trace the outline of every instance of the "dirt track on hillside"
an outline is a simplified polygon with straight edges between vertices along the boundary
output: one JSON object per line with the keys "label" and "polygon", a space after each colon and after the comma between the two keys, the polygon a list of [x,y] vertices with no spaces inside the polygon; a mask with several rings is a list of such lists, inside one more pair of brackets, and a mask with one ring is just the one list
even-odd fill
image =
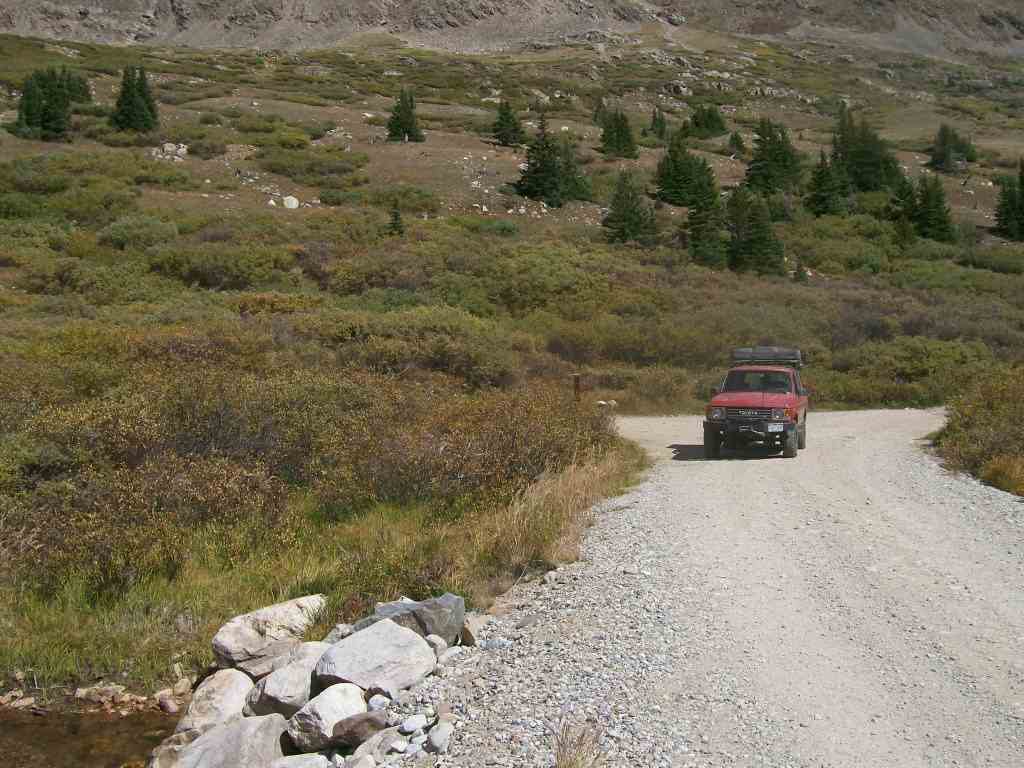
{"label": "dirt track on hillside", "polygon": [[509,613],[496,622],[493,634],[511,638],[510,647],[481,660],[456,765],[550,766],[544,731],[561,718],[592,721],[605,731],[611,766],[770,766],[856,768],[965,766],[1024,767],[1024,503],[941,468],[920,441],[943,421],[939,412],[895,411],[811,414],[808,446],[796,459],[751,456],[704,461],[699,418],[623,418],[620,431],[650,450],[658,462],[643,485],[604,506],[579,563],[560,570],[554,583],[521,585],[508,596]]}

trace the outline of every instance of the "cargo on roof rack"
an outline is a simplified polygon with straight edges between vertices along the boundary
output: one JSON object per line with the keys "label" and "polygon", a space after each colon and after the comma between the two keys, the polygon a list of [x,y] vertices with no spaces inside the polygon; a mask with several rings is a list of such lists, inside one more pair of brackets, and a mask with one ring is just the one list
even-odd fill
{"label": "cargo on roof rack", "polygon": [[737,348],[732,351],[732,361],[734,365],[765,364],[790,366],[796,368],[800,368],[804,365],[800,349],[769,346],[759,346],[757,347]]}

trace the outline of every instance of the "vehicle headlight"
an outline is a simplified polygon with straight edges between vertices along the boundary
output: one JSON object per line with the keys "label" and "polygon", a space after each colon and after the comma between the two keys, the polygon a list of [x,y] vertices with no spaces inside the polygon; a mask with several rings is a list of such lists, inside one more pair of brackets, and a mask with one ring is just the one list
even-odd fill
{"label": "vehicle headlight", "polygon": [[785,408],[773,408],[771,414],[772,420],[779,421],[785,420],[787,415]]}
{"label": "vehicle headlight", "polygon": [[709,414],[709,419],[713,421],[725,420],[725,409],[720,407],[715,407],[710,409]]}

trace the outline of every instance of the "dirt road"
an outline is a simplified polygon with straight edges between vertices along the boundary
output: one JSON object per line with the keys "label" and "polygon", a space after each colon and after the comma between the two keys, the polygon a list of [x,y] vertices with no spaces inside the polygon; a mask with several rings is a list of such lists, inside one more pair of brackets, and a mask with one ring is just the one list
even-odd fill
{"label": "dirt road", "polygon": [[598,723],[614,766],[804,766],[818,768],[907,768],[949,766],[1024,767],[1024,505],[1017,499],[943,470],[918,441],[942,424],[937,411],[812,413],[807,450],[794,459],[754,457],[703,461],[699,418],[623,418],[620,431],[648,448],[658,461],[646,482],[623,498],[608,503],[588,538],[582,562],[559,571],[555,583],[523,585],[509,595],[510,612],[492,628],[509,646],[478,663],[457,765],[550,766],[545,730],[561,717]]}
{"label": "dirt road", "polygon": [[686,558],[716,594],[715,602],[736,641],[731,659],[702,659],[710,667],[725,662],[748,671],[750,695],[797,728],[790,732],[790,750],[815,765],[854,766],[1024,765],[1024,504],[969,480],[944,474],[916,443],[943,423],[937,412],[897,411],[813,414],[809,429],[809,448],[795,460],[771,458],[697,462],[700,419],[625,419],[620,429],[664,462],[661,469],[678,493],[679,507],[665,534],[679,541]]}

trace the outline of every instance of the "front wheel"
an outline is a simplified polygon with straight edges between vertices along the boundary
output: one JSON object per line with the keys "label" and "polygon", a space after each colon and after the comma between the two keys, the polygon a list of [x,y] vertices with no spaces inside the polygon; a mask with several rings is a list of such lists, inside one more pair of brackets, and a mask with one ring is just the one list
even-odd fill
{"label": "front wheel", "polygon": [[705,428],[704,433],[704,455],[706,459],[719,459],[721,454],[721,439],[717,430],[709,429]]}
{"label": "front wheel", "polygon": [[793,458],[797,456],[798,448],[798,441],[797,430],[794,430],[786,434],[783,444],[783,456],[786,458]]}

